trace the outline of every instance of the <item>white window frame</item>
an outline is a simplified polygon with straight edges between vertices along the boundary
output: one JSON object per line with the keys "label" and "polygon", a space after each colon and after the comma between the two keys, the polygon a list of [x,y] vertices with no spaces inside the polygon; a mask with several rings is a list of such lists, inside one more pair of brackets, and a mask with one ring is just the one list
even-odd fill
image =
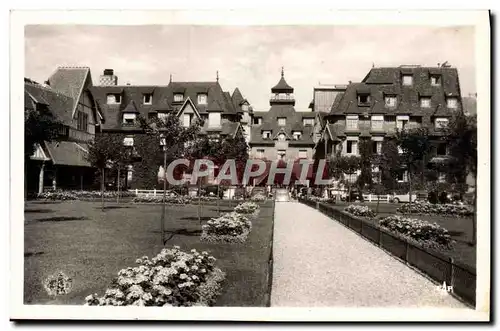
{"label": "white window frame", "polygon": [[242,111],[246,111],[245,112],[249,110],[249,108],[248,104],[243,104],[242,107]]}
{"label": "white window frame", "polygon": [[134,138],[132,137],[125,137],[123,141],[123,145],[126,146],[134,146]]}
{"label": "white window frame", "polygon": [[[117,93],[111,93],[107,94],[107,104],[121,104],[121,94]],[[113,97],[114,99],[114,101],[111,101],[110,97]]]}
{"label": "white window frame", "polygon": [[374,130],[383,130],[384,126],[384,116],[382,115],[372,115],[371,118],[371,129]]}
{"label": "white window frame", "polygon": [[278,160],[284,160],[286,156],[286,150],[278,150],[277,153]]}
{"label": "white window frame", "polygon": [[278,125],[281,126],[286,126],[286,117],[278,117]]}
{"label": "white window frame", "polygon": [[409,116],[407,115],[398,115],[396,118],[396,128],[401,130],[405,128],[405,125],[408,125],[409,121]]}
{"label": "white window frame", "polygon": [[264,139],[270,139],[272,134],[272,131],[264,130],[262,133],[263,140]]}
{"label": "white window frame", "polygon": [[293,135],[294,140],[299,140],[301,138],[302,132],[300,131],[295,131],[292,133]]}
{"label": "white window frame", "polygon": [[[183,126],[186,127],[190,127],[191,123],[191,114],[183,114]],[[189,118],[189,121],[186,120]]]}
{"label": "white window frame", "polygon": [[[423,108],[430,108],[431,106],[431,97],[420,97],[420,107]],[[428,101],[426,102],[423,101]]]}
{"label": "white window frame", "polygon": [[219,112],[210,112],[208,116],[209,118],[209,124],[208,122],[209,127],[220,127],[221,125],[221,113]]}
{"label": "white window frame", "polygon": [[409,74],[403,74],[402,77],[402,84],[405,86],[412,86],[413,84],[413,75]]}
{"label": "white window frame", "polygon": [[397,97],[395,96],[385,96],[384,100],[385,102],[385,106],[388,107],[393,108],[397,106]]}
{"label": "white window frame", "polygon": [[349,130],[358,130],[359,128],[359,116],[357,115],[346,115],[346,129]]}
{"label": "white window frame", "polygon": [[199,95],[198,93],[197,100],[197,104],[200,105],[206,105],[208,101],[208,97],[206,93],[200,93]]}
{"label": "white window frame", "polygon": [[303,125],[306,126],[314,126],[314,119],[312,118],[304,118],[303,121]]}
{"label": "white window frame", "polygon": [[455,109],[458,108],[458,98],[454,97],[448,97],[446,100],[447,104],[447,108]]}
{"label": "white window frame", "polygon": [[431,81],[431,85],[434,86],[440,86],[441,84],[441,79],[440,75],[431,75],[430,79]]}
{"label": "white window frame", "polygon": [[[358,155],[358,140],[348,140],[350,139],[346,140],[346,155]],[[351,143],[351,152],[348,152],[348,144]]]}
{"label": "white window frame", "polygon": [[126,124],[132,124],[127,120],[132,120],[134,123],[136,120],[136,114],[134,113],[124,113],[123,116],[123,123]]}
{"label": "white window frame", "polygon": [[[150,93],[145,93],[143,96],[143,104],[148,105],[152,105],[152,103],[153,95]],[[146,101],[146,97],[148,97],[149,95],[149,102]]]}
{"label": "white window frame", "polygon": [[301,149],[303,150],[299,150],[298,153],[298,158],[301,159],[306,159],[307,157],[307,150],[305,149]]}
{"label": "white window frame", "polygon": [[265,149],[257,149],[256,152],[256,157],[259,158],[263,158],[265,154]]}
{"label": "white window frame", "polygon": [[449,123],[449,119],[447,118],[435,118],[434,122],[436,130],[437,129],[443,129],[447,127]]}
{"label": "white window frame", "polygon": [[[370,95],[369,93],[359,93],[358,96],[358,104],[364,105],[369,104],[371,100]],[[366,101],[361,101],[361,97],[366,97]]]}
{"label": "white window frame", "polygon": [[174,102],[182,102],[184,99],[184,95],[181,93],[175,93],[174,96]]}

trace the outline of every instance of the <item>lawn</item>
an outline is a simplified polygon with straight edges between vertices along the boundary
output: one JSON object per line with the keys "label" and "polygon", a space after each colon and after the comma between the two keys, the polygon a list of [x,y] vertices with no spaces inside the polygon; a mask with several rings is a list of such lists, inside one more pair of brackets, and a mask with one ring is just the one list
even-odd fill
{"label": "lawn", "polygon": [[[144,205],[107,203],[105,212],[101,211],[99,202],[72,201],[64,202],[43,202],[36,201],[27,203],[25,211],[24,242],[24,304],[56,303],[61,304],[83,304],[85,296],[96,292],[101,295],[120,269],[134,265],[136,259],[144,255],[151,257],[159,253],[162,248],[160,234],[160,225],[161,205]],[[201,226],[197,217],[197,206],[189,205],[168,205],[166,211],[167,248],[177,244],[183,250],[189,251],[194,248],[200,251],[207,251],[217,259],[217,264],[226,274],[226,279],[223,285],[223,292],[216,302],[216,306],[251,306],[262,307],[268,304],[270,273],[269,259],[271,252],[273,224],[273,206],[271,201],[261,205],[261,211],[246,242],[241,244],[200,243]],[[73,279],[73,287],[70,293],[53,301],[45,292],[42,283],[45,278],[57,271],[63,271]],[[213,203],[203,207],[202,222],[217,216],[217,207]],[[231,211],[227,201],[222,201],[221,212]],[[232,208],[237,204],[233,201]]]}
{"label": "lawn", "polygon": [[[424,220],[433,223],[435,222],[449,231],[450,234],[456,242],[452,250],[444,250],[439,251],[452,258],[472,267],[476,268],[476,247],[468,244],[471,240],[473,235],[472,221],[472,217],[468,218],[441,216],[435,215],[411,215],[408,217]],[[381,217],[381,218],[396,214],[396,210],[403,204],[385,203],[379,203],[379,211],[377,218]],[[350,204],[342,202],[343,203],[331,204],[335,207],[342,210]],[[360,204],[368,206],[375,211],[377,203],[371,202],[373,203],[362,203]]]}

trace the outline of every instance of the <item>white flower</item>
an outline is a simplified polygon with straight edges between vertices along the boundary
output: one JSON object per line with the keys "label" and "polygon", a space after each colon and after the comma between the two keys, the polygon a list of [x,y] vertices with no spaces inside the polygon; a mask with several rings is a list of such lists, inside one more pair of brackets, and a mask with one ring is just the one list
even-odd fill
{"label": "white flower", "polygon": [[181,274],[180,274],[179,278],[183,280],[188,278],[189,277],[185,274],[183,273]]}

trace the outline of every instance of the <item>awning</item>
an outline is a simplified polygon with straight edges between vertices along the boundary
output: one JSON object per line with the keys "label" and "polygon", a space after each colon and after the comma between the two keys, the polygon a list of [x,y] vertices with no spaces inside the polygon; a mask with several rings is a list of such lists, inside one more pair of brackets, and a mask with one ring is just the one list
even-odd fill
{"label": "awning", "polygon": [[84,146],[80,145],[75,142],[65,141],[56,141],[52,142],[45,142],[50,157],[55,165],[79,166],[82,167],[91,167],[90,163],[86,159],[88,152]]}

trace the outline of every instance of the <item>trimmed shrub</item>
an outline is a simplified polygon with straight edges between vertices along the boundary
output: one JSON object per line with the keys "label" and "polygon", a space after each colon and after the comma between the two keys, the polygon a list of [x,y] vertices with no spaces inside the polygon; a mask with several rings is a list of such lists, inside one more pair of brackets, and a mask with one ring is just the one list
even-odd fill
{"label": "trimmed shrub", "polygon": [[210,220],[206,224],[202,226],[202,231],[201,240],[211,242],[221,242],[234,243],[247,241],[246,240],[251,230],[252,224],[248,217],[243,214],[232,212]]}
{"label": "trimmed shrub", "polygon": [[411,204],[404,204],[396,210],[399,212],[406,214],[436,215],[468,217],[473,215],[473,209],[469,206],[449,204],[435,204],[417,201],[417,202]]}
{"label": "trimmed shrub", "polygon": [[351,215],[371,218],[376,216],[376,215],[375,211],[374,211],[367,206],[355,205],[350,205],[343,210]]}

